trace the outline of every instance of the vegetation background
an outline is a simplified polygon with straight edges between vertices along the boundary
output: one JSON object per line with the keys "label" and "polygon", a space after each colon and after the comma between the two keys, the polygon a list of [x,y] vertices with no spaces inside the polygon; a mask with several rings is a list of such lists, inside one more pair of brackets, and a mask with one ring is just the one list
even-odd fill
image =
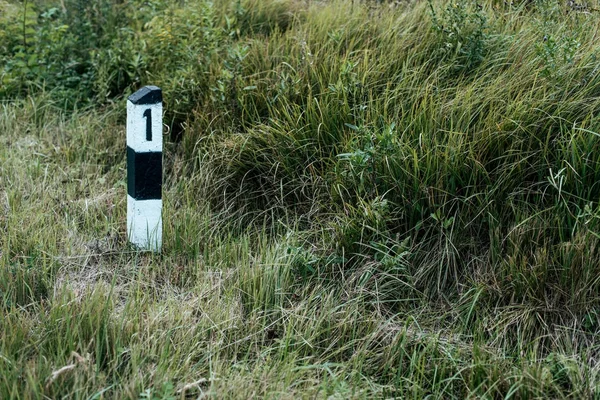
{"label": "vegetation background", "polygon": [[[600,49],[598,4],[545,0],[363,1],[255,0],[0,0],[0,399],[74,398],[101,399],[256,398],[600,398]],[[161,86],[165,100],[164,248],[162,254],[139,253],[126,243],[125,98],[146,83]]]}

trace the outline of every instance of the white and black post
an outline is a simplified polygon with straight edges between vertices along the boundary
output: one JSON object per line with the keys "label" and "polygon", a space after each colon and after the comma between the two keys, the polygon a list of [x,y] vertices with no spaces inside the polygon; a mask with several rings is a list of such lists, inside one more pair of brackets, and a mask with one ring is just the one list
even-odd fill
{"label": "white and black post", "polygon": [[162,244],[162,97],[162,90],[155,86],[146,86],[128,97],[127,106],[127,230],[129,241],[140,249],[160,252]]}

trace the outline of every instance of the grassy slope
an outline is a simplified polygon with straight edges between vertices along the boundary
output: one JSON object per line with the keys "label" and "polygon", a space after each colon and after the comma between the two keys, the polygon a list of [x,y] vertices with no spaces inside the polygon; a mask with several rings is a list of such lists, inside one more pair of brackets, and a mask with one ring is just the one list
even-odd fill
{"label": "grassy slope", "polygon": [[[216,398],[297,397],[505,398],[592,398],[599,395],[597,334],[600,329],[599,185],[600,175],[600,70],[597,65],[599,15],[578,13],[551,2],[523,7],[486,3],[482,9],[433,3],[434,19],[426,2],[395,8],[371,8],[339,2],[272,1],[234,3],[193,1],[170,8],[145,27],[145,73],[132,80],[164,87],[169,120],[185,130],[182,143],[168,143],[165,150],[164,252],[160,255],[139,254],[125,243],[124,100],[66,113],[55,89],[3,103],[0,114],[0,398],[180,398],[207,394]],[[198,17],[215,30],[194,31]]]}

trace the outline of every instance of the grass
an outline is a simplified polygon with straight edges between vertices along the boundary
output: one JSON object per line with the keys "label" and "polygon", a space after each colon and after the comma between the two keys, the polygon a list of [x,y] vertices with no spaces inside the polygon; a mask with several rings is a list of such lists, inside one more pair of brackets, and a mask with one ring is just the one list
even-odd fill
{"label": "grass", "polygon": [[[600,80],[597,11],[546,1],[511,4],[430,1],[410,3],[269,0],[97,3],[69,0],[61,4],[39,0],[24,5],[0,1],[1,64],[0,155],[0,398],[130,398],[161,399],[196,398],[599,398],[600,195]],[[140,253],[126,239],[125,96],[146,83],[163,87],[165,100],[164,248],[161,254]]]}

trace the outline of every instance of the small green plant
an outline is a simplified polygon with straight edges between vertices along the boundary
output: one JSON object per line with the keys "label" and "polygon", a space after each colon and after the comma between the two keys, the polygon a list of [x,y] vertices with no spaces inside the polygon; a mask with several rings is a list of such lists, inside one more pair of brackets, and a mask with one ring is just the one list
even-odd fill
{"label": "small green plant", "polygon": [[155,389],[150,387],[139,394],[139,400],[177,400],[177,394],[174,385],[170,382],[164,382],[161,387]]}
{"label": "small green plant", "polygon": [[581,44],[576,37],[572,35],[561,35],[558,39],[551,34],[545,34],[541,43],[536,46],[536,52],[542,63],[542,75],[546,78],[557,83],[561,80],[561,76],[567,73],[569,68],[574,66],[575,56]]}
{"label": "small green plant", "polygon": [[398,140],[395,122],[378,129],[372,130],[346,123],[345,126],[355,133],[356,140],[351,143],[351,147],[355,148],[352,152],[338,154],[338,159],[342,162],[339,174],[343,180],[351,180],[345,184],[356,189],[358,196],[377,196],[377,188],[385,188],[386,184],[381,179],[388,175],[383,175],[380,173],[390,167],[390,159],[395,157],[398,153]]}
{"label": "small green plant", "polygon": [[438,12],[430,0],[429,4],[432,21],[432,28],[438,38],[439,44],[438,51],[442,59],[454,63],[454,68],[459,72],[470,72],[482,62],[486,54],[488,37],[487,28],[487,15],[482,6],[475,1],[465,0],[450,1],[442,11]]}
{"label": "small green plant", "polygon": [[32,2],[25,1],[20,9],[10,4],[0,4],[1,15],[0,20],[0,38],[4,44],[0,47],[0,64],[3,66],[0,94],[22,94],[26,92],[34,77],[40,73],[39,61],[36,49],[39,39],[36,34],[37,20],[36,8]]}

